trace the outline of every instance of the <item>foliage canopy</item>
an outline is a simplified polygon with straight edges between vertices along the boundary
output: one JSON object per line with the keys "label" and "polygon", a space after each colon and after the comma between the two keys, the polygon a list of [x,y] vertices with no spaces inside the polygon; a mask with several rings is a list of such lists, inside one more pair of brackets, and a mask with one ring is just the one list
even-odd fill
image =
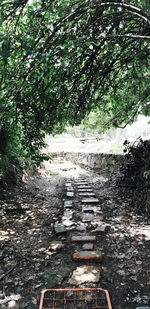
{"label": "foliage canopy", "polygon": [[[0,7],[0,42],[1,46],[0,59],[1,80],[0,87],[0,135],[14,150],[13,156],[31,155],[33,160],[39,159],[38,150],[43,144],[43,138],[46,132],[51,133],[61,132],[67,124],[75,125],[80,123],[83,118],[92,110],[97,109],[100,115],[106,115],[108,126],[112,124],[117,126],[124,122],[132,121],[138,113],[150,115],[150,108],[148,104],[149,94],[150,29],[149,0],[134,0],[126,2],[119,0],[114,1],[86,0],[75,1],[69,0],[1,0]],[[20,146],[17,150],[12,135],[14,131],[17,141],[19,137]],[[4,145],[1,149],[4,153]]]}

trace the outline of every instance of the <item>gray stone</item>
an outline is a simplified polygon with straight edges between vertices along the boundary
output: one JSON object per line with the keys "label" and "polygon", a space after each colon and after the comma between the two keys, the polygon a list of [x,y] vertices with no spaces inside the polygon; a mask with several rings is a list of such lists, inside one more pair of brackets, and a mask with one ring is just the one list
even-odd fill
{"label": "gray stone", "polygon": [[101,216],[96,216],[92,214],[88,213],[83,213],[82,216],[82,221],[85,222],[100,221],[104,220],[103,219],[103,217]]}
{"label": "gray stone", "polygon": [[67,227],[73,226],[75,223],[75,222],[69,219],[64,219],[63,222],[63,224]]}
{"label": "gray stone", "polygon": [[99,282],[100,278],[100,272],[98,268],[94,266],[90,266],[84,265],[83,266],[77,267],[73,272],[72,276],[69,280],[69,284],[77,286],[86,282],[93,283]]}
{"label": "gray stone", "polygon": [[86,185],[88,186],[82,185],[81,185],[76,188],[81,189],[92,189],[91,186]]}
{"label": "gray stone", "polygon": [[82,249],[85,250],[93,250],[94,244],[92,243],[85,243],[84,245],[83,243]]}
{"label": "gray stone", "polygon": [[100,210],[102,210],[100,206],[96,206],[92,205],[94,206],[88,205],[84,205],[86,206],[82,206],[82,212],[92,212],[97,213],[102,211]]}
{"label": "gray stone", "polygon": [[74,212],[71,210],[66,210],[65,209],[64,214],[62,218],[64,220],[68,219],[72,219],[73,215]]}
{"label": "gray stone", "polygon": [[73,202],[70,200],[65,200],[64,203],[64,207],[68,208],[66,207],[71,208],[73,207]]}
{"label": "gray stone", "polygon": [[74,192],[72,191],[67,191],[66,196],[69,197],[74,197]]}
{"label": "gray stone", "polygon": [[87,192],[89,191],[85,192],[79,193],[79,196],[95,196],[95,193],[93,192]]}
{"label": "gray stone", "polygon": [[86,242],[84,241],[89,242],[96,242],[96,236],[85,235],[81,236],[75,235],[71,237],[71,241],[74,242]]}
{"label": "gray stone", "polygon": [[70,192],[74,191],[74,188],[70,186],[71,187],[67,187],[67,191],[71,191]]}
{"label": "gray stone", "polygon": [[66,233],[67,232],[63,224],[59,224],[57,222],[54,226],[55,233],[58,235],[64,233]]}
{"label": "gray stone", "polygon": [[80,201],[83,203],[99,203],[99,199],[95,198],[85,198]]}
{"label": "gray stone", "polygon": [[58,250],[64,247],[63,243],[60,241],[52,241],[50,244],[49,248],[48,249],[53,251]]}
{"label": "gray stone", "polygon": [[78,189],[78,192],[92,192],[94,190],[92,188],[88,189],[87,188],[85,189]]}
{"label": "gray stone", "polygon": [[81,181],[83,182],[76,182],[77,187],[78,186],[83,185],[88,185],[86,186],[90,185],[85,181]]}
{"label": "gray stone", "polygon": [[69,182],[68,182],[66,183],[65,184],[66,187],[71,187],[73,185]]}
{"label": "gray stone", "polygon": [[77,231],[81,232],[85,232],[86,230],[86,225],[82,224],[80,226],[79,224],[76,228]]}

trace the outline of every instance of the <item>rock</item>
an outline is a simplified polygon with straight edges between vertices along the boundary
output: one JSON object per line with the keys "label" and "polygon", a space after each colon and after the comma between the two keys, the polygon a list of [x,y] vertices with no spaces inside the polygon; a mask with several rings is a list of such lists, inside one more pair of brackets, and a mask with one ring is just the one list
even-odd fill
{"label": "rock", "polygon": [[81,189],[83,188],[79,189],[78,188],[78,192],[92,192],[94,190],[92,188],[88,189],[89,188],[83,189],[85,188]]}
{"label": "rock", "polygon": [[82,199],[81,202],[84,203],[99,203],[99,199],[95,198],[84,198],[86,199]]}
{"label": "rock", "polygon": [[70,182],[66,182],[65,185],[67,187],[72,187],[72,184]]}
{"label": "rock", "polygon": [[12,300],[13,301],[9,301],[8,304],[8,308],[10,308],[17,309],[18,307],[16,301]]}
{"label": "rock", "polygon": [[80,251],[73,254],[73,259],[76,260],[89,260],[89,261],[93,260],[97,261],[101,261],[103,260],[103,256],[104,256],[102,252],[100,251]]}
{"label": "rock", "polygon": [[100,278],[100,272],[98,268],[94,266],[90,266],[82,265],[84,266],[77,267],[75,271],[74,269],[72,276],[69,280],[69,284],[78,286],[79,285],[86,282],[91,282],[89,283],[95,282],[99,282]]}
{"label": "rock", "polygon": [[75,223],[75,222],[69,219],[65,218],[63,221],[63,224],[67,227],[73,226]]}
{"label": "rock", "polygon": [[100,206],[96,206],[92,205],[94,206],[88,205],[84,205],[86,206],[82,206],[82,212],[96,212],[94,213],[98,212],[102,212],[100,211],[102,210]]}
{"label": "rock", "polygon": [[77,232],[78,231],[81,232],[85,232],[86,230],[86,225],[82,224],[76,227]]}
{"label": "rock", "polygon": [[94,244],[92,243],[85,243],[84,245],[83,243],[82,249],[85,250],[93,250]]}
{"label": "rock", "polygon": [[64,247],[63,243],[60,241],[52,241],[50,244],[49,248],[48,249],[53,251],[58,250]]}
{"label": "rock", "polygon": [[73,213],[73,211],[71,210],[66,210],[65,209],[64,214],[62,218],[64,220],[68,219],[72,219]]}
{"label": "rock", "polygon": [[72,191],[68,191],[66,194],[67,197],[74,197],[74,192]]}
{"label": "rock", "polygon": [[93,192],[87,192],[89,191],[85,192],[79,193],[79,196],[95,196],[95,193]]}
{"label": "rock", "polygon": [[76,188],[81,189],[92,189],[91,186],[85,185],[80,185]]}
{"label": "rock", "polygon": [[55,233],[58,235],[64,233],[66,233],[67,232],[64,226],[64,225],[56,223],[54,226]]}
{"label": "rock", "polygon": [[72,242],[96,242],[96,236],[88,236],[84,235],[82,236],[72,236],[71,239]]}
{"label": "rock", "polygon": [[96,216],[92,214],[88,213],[83,213],[82,216],[82,221],[85,222],[98,221],[102,221],[103,219],[103,217],[101,216]]}
{"label": "rock", "polygon": [[64,203],[64,207],[68,208],[72,208],[73,206],[73,202],[70,200],[65,200]]}

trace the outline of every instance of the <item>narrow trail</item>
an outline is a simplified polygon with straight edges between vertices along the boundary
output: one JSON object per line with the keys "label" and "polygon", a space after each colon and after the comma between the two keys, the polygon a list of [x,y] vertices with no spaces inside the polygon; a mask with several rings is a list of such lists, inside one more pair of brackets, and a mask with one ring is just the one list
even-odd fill
{"label": "narrow trail", "polygon": [[28,309],[39,308],[40,292],[46,288],[103,288],[109,290],[113,309],[135,309],[140,307],[144,309],[150,309],[150,251],[149,247],[150,241],[150,229],[148,223],[141,217],[135,215],[128,211],[129,200],[123,196],[116,186],[115,177],[97,174],[80,168],[66,162],[60,158],[55,161],[51,170],[42,170],[34,177],[27,179],[25,183],[9,192],[5,192],[1,199],[2,204],[1,221],[1,253],[0,257],[2,266],[0,272],[0,300],[1,308]]}

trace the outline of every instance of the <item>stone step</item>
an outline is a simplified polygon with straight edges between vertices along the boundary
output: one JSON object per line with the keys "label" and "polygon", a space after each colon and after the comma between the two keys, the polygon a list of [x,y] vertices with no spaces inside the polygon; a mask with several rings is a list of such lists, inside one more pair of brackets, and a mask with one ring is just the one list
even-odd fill
{"label": "stone step", "polygon": [[74,242],[96,242],[96,236],[89,236],[91,235],[87,236],[89,235],[77,236],[75,235],[71,237],[71,241]]}
{"label": "stone step", "polygon": [[83,203],[99,203],[99,199],[97,198],[85,198],[80,201]]}
{"label": "stone step", "polygon": [[101,261],[103,260],[103,256],[104,256],[102,252],[100,251],[78,251],[80,252],[75,252],[73,255],[73,260],[77,261],[82,260],[87,260],[92,261],[90,260],[97,261]]}
{"label": "stone step", "polygon": [[66,194],[67,197],[74,197],[74,192],[72,191],[68,191]]}
{"label": "stone step", "polygon": [[78,189],[78,192],[93,192],[93,189],[92,188],[88,189],[87,188],[85,189]]}
{"label": "stone step", "polygon": [[81,224],[77,226],[76,225],[76,230],[79,232],[85,232],[86,230],[86,225],[85,224]]}
{"label": "stone step", "polygon": [[82,185],[76,187],[79,189],[92,189],[91,186],[87,185],[88,186]]}
{"label": "stone step", "polygon": [[89,191],[85,192],[79,193],[78,192],[79,196],[95,196],[95,193],[93,192],[87,192]]}
{"label": "stone step", "polygon": [[72,210],[66,210],[65,209],[64,214],[62,218],[63,220],[68,219],[72,219],[74,211]]}
{"label": "stone step", "polygon": [[99,282],[100,278],[100,272],[99,268],[94,266],[83,265],[78,267],[73,271],[72,277],[68,280],[69,284],[77,286],[86,282],[93,283]]}
{"label": "stone step", "polygon": [[85,250],[93,250],[94,246],[94,244],[92,243],[85,243],[84,245],[83,243],[82,249]]}
{"label": "stone step", "polygon": [[64,203],[64,207],[67,208],[72,208],[73,207],[73,203],[72,200],[65,200]]}
{"label": "stone step", "polygon": [[69,182],[68,182],[66,183],[65,184],[66,187],[71,187],[73,185]]}
{"label": "stone step", "polygon": [[87,222],[98,221],[102,221],[103,220],[103,216],[97,216],[90,213],[83,213],[82,216],[82,222]]}
{"label": "stone step", "polygon": [[68,191],[73,192],[74,190],[74,188],[70,186],[71,187],[67,187],[67,193]]}
{"label": "stone step", "polygon": [[88,187],[89,184],[88,183],[84,181],[85,182],[76,182],[75,184],[78,186],[82,185],[86,186],[87,185]]}
{"label": "stone step", "polygon": [[92,205],[93,206],[89,205],[84,205],[86,206],[82,206],[82,212],[91,212],[98,213],[102,213],[102,210],[100,206],[96,206]]}

